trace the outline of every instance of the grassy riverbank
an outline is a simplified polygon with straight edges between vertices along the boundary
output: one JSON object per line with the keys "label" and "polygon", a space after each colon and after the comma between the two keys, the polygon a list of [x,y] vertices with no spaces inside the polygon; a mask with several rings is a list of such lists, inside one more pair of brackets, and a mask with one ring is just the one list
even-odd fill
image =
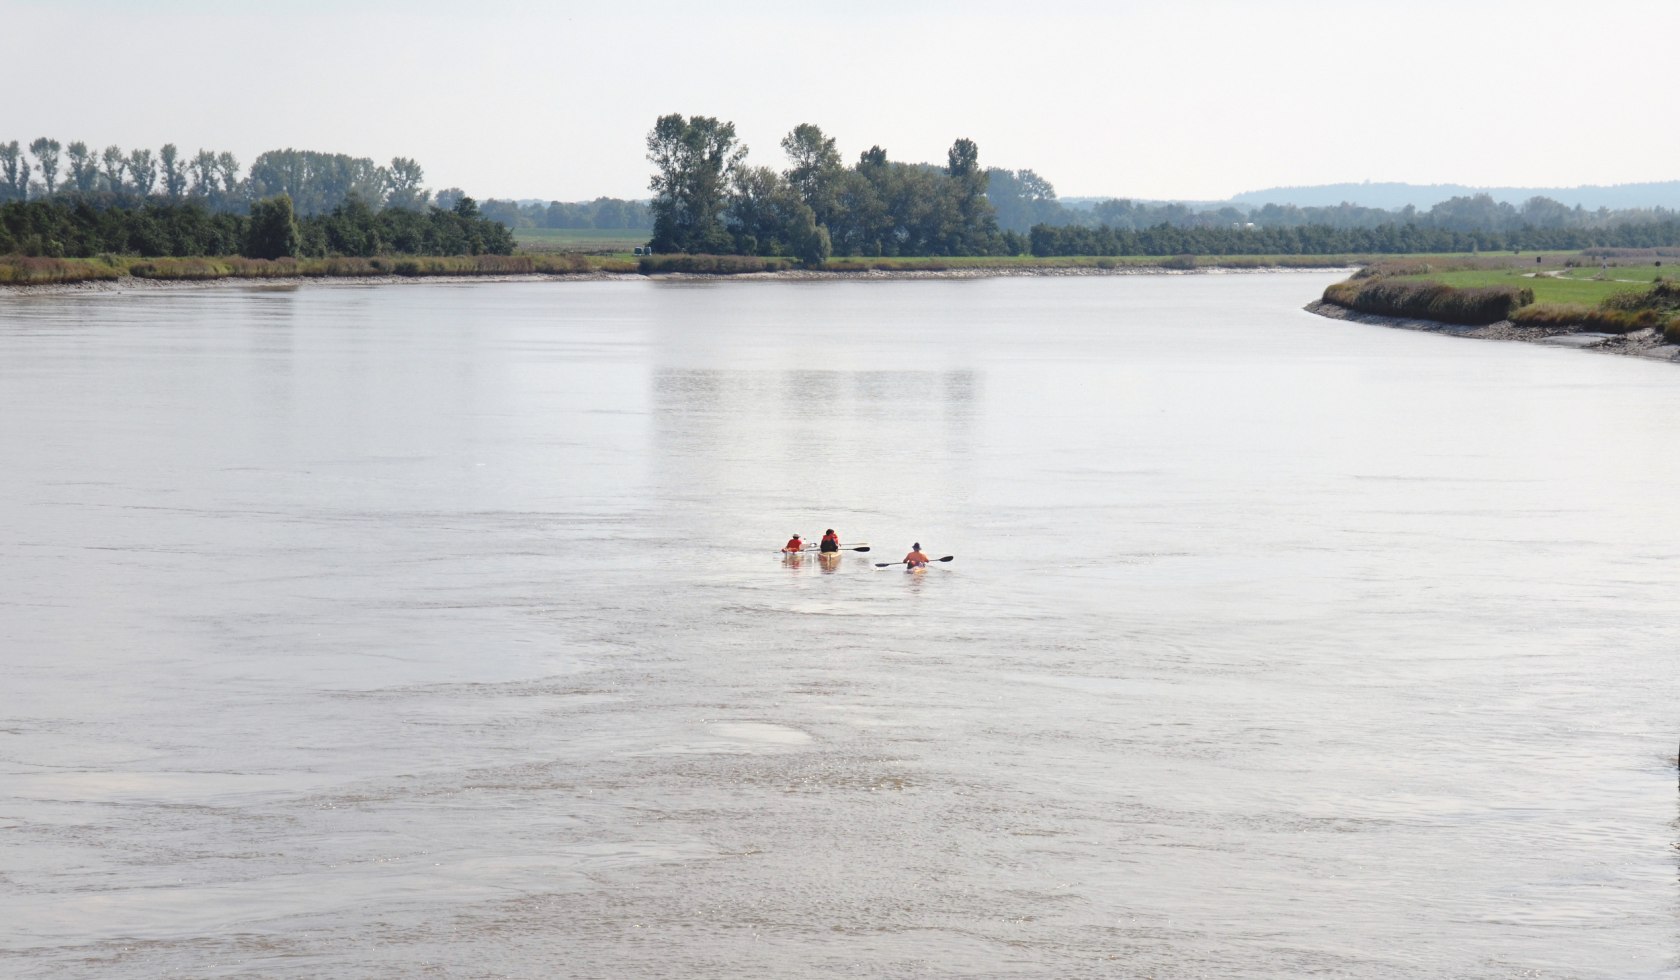
{"label": "grassy riverbank", "polygon": [[1184,270],[1220,268],[1344,268],[1366,260],[1357,256],[1113,257],[1060,257],[842,258],[808,269],[792,258],[751,256],[590,254],[568,251],[523,251],[511,256],[406,256],[269,260],[234,257],[181,258],[104,255],[92,258],[60,258],[0,256],[0,285],[44,285],[117,280],[124,277],[158,280],[190,280],[295,278],[465,276],[617,274],[673,274],[724,275],[776,273],[916,273],[1055,270]]}
{"label": "grassy riverbank", "polygon": [[117,280],[124,277],[154,280],[201,281],[224,279],[332,278],[351,277],[500,276],[530,274],[569,275],[600,273],[633,273],[638,271],[635,261],[571,254],[542,255],[398,256],[364,258],[284,259],[269,260],[238,257],[192,258],[109,256],[82,259],[0,256],[0,285],[46,285]]}
{"label": "grassy riverbank", "polygon": [[1385,261],[1365,268],[1348,280],[1326,288],[1323,300],[1359,312],[1477,325],[1508,321],[1515,326],[1615,334],[1660,330],[1668,343],[1680,342],[1680,284],[1666,277],[1674,268],[1655,257],[1637,257],[1614,264],[1571,256],[1522,267]]}
{"label": "grassy riverbank", "polygon": [[[1583,262],[1578,256],[1559,256],[1543,270],[1558,273],[1555,278],[1535,278],[1532,258],[1512,255],[1306,256],[1299,255],[1055,257],[844,257],[809,268],[790,258],[749,256],[592,254],[572,251],[521,251],[513,255],[291,259],[266,260],[235,257],[189,258],[148,258],[115,255],[61,259],[0,255],[0,285],[45,285],[118,280],[125,277],[162,281],[181,280],[458,276],[691,274],[698,275],[776,274],[806,276],[837,275],[986,275],[1126,272],[1366,268],[1397,279],[1431,278],[1457,288],[1519,283],[1534,287],[1538,300],[1568,303],[1596,303],[1616,287],[1569,275],[1586,270],[1560,265],[1562,261]],[[1645,269],[1629,267],[1629,276],[1644,276]]]}

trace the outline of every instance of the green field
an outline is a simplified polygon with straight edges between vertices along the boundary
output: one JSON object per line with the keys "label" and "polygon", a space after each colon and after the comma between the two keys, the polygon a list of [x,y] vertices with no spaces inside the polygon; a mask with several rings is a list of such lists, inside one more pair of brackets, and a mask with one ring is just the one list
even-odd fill
{"label": "green field", "polygon": [[1570,268],[1564,269],[1562,275],[1572,279],[1595,279],[1603,276],[1611,280],[1621,280],[1627,283],[1650,283],[1659,278],[1680,278],[1680,266],[1671,261],[1665,265],[1618,266],[1613,264],[1603,271],[1598,266]]}
{"label": "green field", "polygon": [[518,248],[522,251],[534,253],[549,252],[581,252],[595,254],[631,254],[634,248],[645,246],[651,232],[631,229],[569,229],[523,228],[513,232]]}
{"label": "green field", "polygon": [[[1599,280],[1567,274],[1589,272],[1584,269],[1561,269],[1554,266],[1542,271],[1566,273],[1560,276],[1536,275],[1532,267],[1512,269],[1460,270],[1406,276],[1401,278],[1421,280],[1426,279],[1461,288],[1504,285],[1533,289],[1536,303],[1567,303],[1595,306],[1605,298],[1615,293],[1642,290],[1667,267],[1642,266],[1614,268],[1610,270],[1614,277],[1631,281]],[[1596,275],[1599,270],[1593,268],[1590,275]]]}

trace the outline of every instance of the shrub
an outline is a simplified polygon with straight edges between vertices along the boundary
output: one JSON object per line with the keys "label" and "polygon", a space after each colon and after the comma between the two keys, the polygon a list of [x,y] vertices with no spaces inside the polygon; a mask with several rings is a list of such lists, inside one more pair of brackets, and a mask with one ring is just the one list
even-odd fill
{"label": "shrub", "polygon": [[1411,263],[1393,262],[1378,262],[1364,267],[1353,274],[1352,279],[1366,279],[1387,276],[1406,276],[1427,275],[1435,271],[1429,263],[1415,262]]}
{"label": "shrub", "polygon": [[769,258],[752,256],[692,254],[660,254],[649,256],[643,256],[638,263],[638,271],[644,274],[673,273],[686,273],[724,275],[784,270],[793,266],[793,260],[786,258]]}
{"label": "shrub", "polygon": [[251,206],[244,250],[244,254],[250,257],[271,259],[298,255],[302,250],[300,230],[295,219],[292,200],[288,195],[283,194],[254,202]]}
{"label": "shrub", "polygon": [[1577,328],[1606,333],[1625,333],[1661,326],[1667,318],[1654,309],[1624,310],[1575,304],[1548,304],[1527,305],[1513,312],[1510,318],[1515,325],[1527,327],[1558,327]]}
{"label": "shrub", "polygon": [[230,274],[230,268],[225,262],[196,258],[161,258],[131,264],[128,269],[129,274],[141,278],[161,280],[209,280],[223,278]]}
{"label": "shrub", "polygon": [[1680,282],[1660,277],[1646,293],[1647,301],[1652,305],[1660,305],[1674,307],[1680,307]]}

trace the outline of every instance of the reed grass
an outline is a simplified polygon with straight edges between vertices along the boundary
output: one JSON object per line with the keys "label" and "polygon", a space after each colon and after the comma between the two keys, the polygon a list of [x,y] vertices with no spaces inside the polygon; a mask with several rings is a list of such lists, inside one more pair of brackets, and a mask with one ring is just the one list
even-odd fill
{"label": "reed grass", "polygon": [[1649,289],[1623,289],[1604,298],[1596,305],[1549,303],[1532,304],[1514,312],[1511,318],[1513,323],[1523,326],[1562,327],[1608,333],[1628,333],[1648,329],[1661,329],[1666,339],[1673,340],[1680,336],[1680,283],[1658,278]]}
{"label": "reed grass", "polygon": [[0,257],[0,284],[21,285],[58,284],[118,279],[126,271],[123,267],[105,258],[83,259],[66,259],[9,255]]}
{"label": "reed grass", "polygon": [[1327,287],[1323,295],[1326,301],[1360,311],[1391,316],[1414,317],[1448,323],[1471,325],[1483,325],[1507,319],[1514,310],[1534,303],[1533,290],[1505,285],[1460,288],[1429,280],[1401,279],[1381,276],[1367,279],[1350,279]]}
{"label": "reed grass", "polygon": [[1509,319],[1516,325],[1526,327],[1546,327],[1619,334],[1666,326],[1670,318],[1662,311],[1653,309],[1631,310],[1608,309],[1577,304],[1539,303],[1528,305],[1513,311]]}
{"label": "reed grass", "polygon": [[788,258],[730,255],[686,254],[663,254],[642,257],[637,264],[637,270],[643,274],[676,273],[688,273],[714,275],[725,275],[781,271],[793,268],[796,260]]}
{"label": "reed grass", "polygon": [[173,258],[145,258],[114,256],[64,259],[0,255],[0,285],[40,285],[113,280],[126,276],[159,281],[205,281],[228,279],[327,278],[397,276],[483,276],[531,274],[570,275],[604,272],[634,273],[638,270],[634,262],[560,253],[547,255],[508,255],[340,257],[313,259],[255,259],[236,256]]}

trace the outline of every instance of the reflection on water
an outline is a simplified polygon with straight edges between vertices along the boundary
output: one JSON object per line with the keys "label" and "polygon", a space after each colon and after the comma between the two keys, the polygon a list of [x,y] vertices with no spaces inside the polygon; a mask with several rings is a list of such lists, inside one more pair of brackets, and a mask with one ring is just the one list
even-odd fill
{"label": "reflection on water", "polygon": [[[0,547],[12,572],[0,597],[1,974],[39,976],[808,976],[812,975],[1610,977],[1669,975],[1676,960],[1673,612],[1680,518],[1662,504],[1680,479],[1671,433],[1680,380],[1672,366],[1335,324],[1299,312],[1328,275],[888,283],[611,283],[184,291],[0,299]],[[829,527],[875,550],[783,558],[782,541]],[[958,560],[913,575],[891,565],[915,541]]]}
{"label": "reflection on water", "polygon": [[[663,498],[703,502],[721,497],[793,506],[792,527],[806,534],[837,523],[852,527],[880,514],[865,504],[882,496],[881,482],[916,482],[929,467],[937,466],[946,485],[969,485],[973,468],[973,444],[979,372],[971,368],[938,371],[826,370],[770,370],[690,367],[657,369],[652,376],[651,414],[655,441],[651,457]],[[696,506],[699,522],[691,531],[720,539],[739,537],[736,525],[709,523],[714,510]]]}

